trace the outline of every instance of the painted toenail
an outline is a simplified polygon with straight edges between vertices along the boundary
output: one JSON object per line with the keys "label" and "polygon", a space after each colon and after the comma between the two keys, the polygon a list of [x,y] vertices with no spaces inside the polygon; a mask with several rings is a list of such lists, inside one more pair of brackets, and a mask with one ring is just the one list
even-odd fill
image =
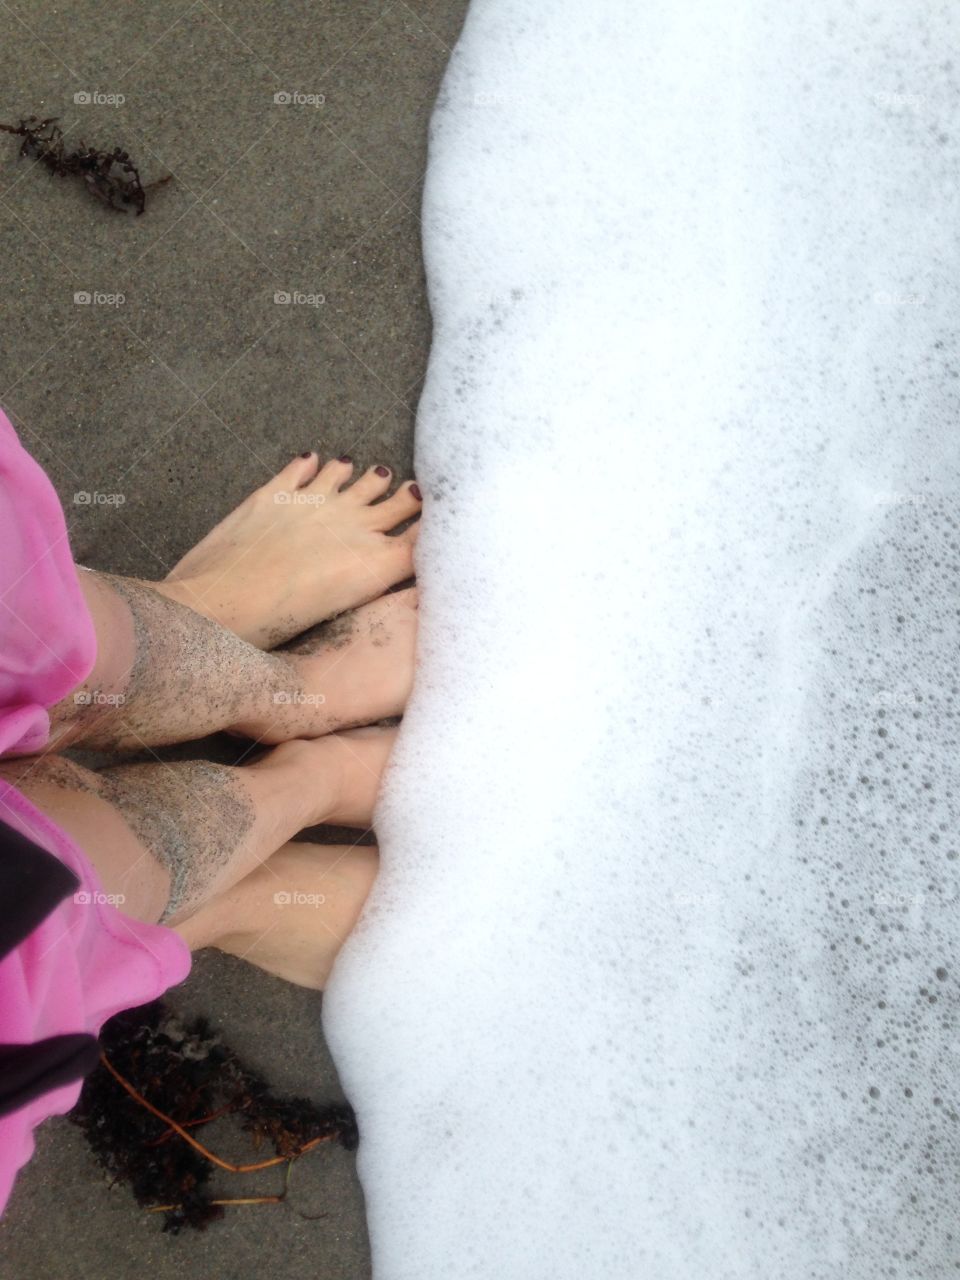
{"label": "painted toenail", "polygon": [[422,501],[422,494],[420,488],[415,482],[410,485],[410,492],[417,501]]}
{"label": "painted toenail", "polygon": [[337,459],[342,463],[352,463],[353,459],[350,455],[343,455]]}
{"label": "painted toenail", "polygon": [[379,465],[374,468],[375,472],[378,476],[385,477],[389,476],[390,470],[385,466]]}
{"label": "painted toenail", "polygon": [[312,455],[312,451],[309,450],[302,452],[299,456],[304,459],[309,459]]}

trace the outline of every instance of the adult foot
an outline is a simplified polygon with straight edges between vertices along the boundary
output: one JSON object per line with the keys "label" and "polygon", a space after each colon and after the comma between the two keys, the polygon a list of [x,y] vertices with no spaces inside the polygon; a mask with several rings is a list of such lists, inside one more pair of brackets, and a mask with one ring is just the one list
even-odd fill
{"label": "adult foot", "polygon": [[366,727],[310,740],[294,740],[280,744],[258,761],[258,769],[280,768],[286,771],[292,765],[297,772],[300,796],[305,802],[302,812],[304,826],[333,825],[369,830],[384,771],[398,732],[394,727]]}
{"label": "adult foot", "polygon": [[324,989],[341,945],[354,926],[376,876],[379,862],[376,848],[362,846],[326,846],[303,842],[287,843],[266,862],[177,928],[191,947],[213,946],[246,960],[279,977],[307,988]]}
{"label": "adult foot", "polygon": [[384,501],[393,477],[385,466],[370,468],[352,485],[353,463],[346,457],[319,466],[315,452],[297,458],[228,515],[155,586],[156,590],[220,623],[259,648],[272,648],[322,621],[374,598],[413,574],[412,554],[416,525],[398,535],[390,532],[421,511],[421,494],[415,483],[405,483]]}
{"label": "adult foot", "polygon": [[293,738],[313,738],[345,728],[370,724],[402,713],[412,688],[417,620],[417,590],[413,588],[388,594],[317,629],[316,633],[273,655],[276,666],[274,688],[265,702],[266,712],[255,720],[234,725],[233,729],[263,743],[283,742]]}

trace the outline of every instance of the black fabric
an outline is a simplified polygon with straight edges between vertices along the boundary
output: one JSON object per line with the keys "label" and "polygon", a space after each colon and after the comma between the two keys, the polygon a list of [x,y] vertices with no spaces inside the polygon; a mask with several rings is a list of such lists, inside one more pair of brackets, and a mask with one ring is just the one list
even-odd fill
{"label": "black fabric", "polygon": [[42,922],[64,898],[77,890],[80,881],[58,858],[0,820],[0,958],[8,954]]}
{"label": "black fabric", "polygon": [[70,1033],[52,1037],[36,1043],[24,1045],[0,1045],[0,1117],[22,1107],[44,1093],[81,1078],[93,1070],[99,1062],[99,1045],[95,1037],[84,1033]]}
{"label": "black fabric", "polygon": [[[0,820],[0,958],[9,954],[51,913],[62,900],[77,890],[80,881],[59,859]],[[48,1091],[83,1077],[97,1066],[99,1051],[97,1038],[84,1033],[69,1033],[51,1037],[33,1044],[0,1045],[0,1115],[9,1114]]]}

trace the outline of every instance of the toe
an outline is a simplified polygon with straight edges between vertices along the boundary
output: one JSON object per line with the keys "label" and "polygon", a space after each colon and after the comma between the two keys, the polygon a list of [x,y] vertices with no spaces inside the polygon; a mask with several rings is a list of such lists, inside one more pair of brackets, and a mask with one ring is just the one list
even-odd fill
{"label": "toe", "polygon": [[336,491],[348,482],[353,472],[353,461],[349,455],[344,455],[327,463],[320,468],[311,487],[327,492]]}
{"label": "toe", "polygon": [[353,484],[347,492],[350,497],[362,503],[369,503],[385,494],[390,486],[392,474],[389,468],[382,466],[377,466],[369,469]]}
{"label": "toe", "polygon": [[420,512],[422,505],[422,495],[417,485],[413,482],[405,484],[390,498],[370,508],[370,516],[373,523],[373,527],[381,531],[388,531]]}
{"label": "toe", "polygon": [[318,466],[318,455],[312,451],[306,451],[290,461],[265,487],[271,490],[281,489],[288,490],[296,489],[312,481],[317,474]]}

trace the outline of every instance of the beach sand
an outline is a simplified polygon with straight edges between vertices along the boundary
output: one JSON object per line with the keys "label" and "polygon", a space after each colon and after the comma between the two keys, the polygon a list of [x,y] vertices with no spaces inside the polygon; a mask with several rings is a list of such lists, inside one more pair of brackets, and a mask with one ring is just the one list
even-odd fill
{"label": "beach sand", "polygon": [[[414,414],[430,345],[418,219],[430,109],[466,8],[466,0],[280,0],[276,3],[157,0],[130,15],[92,0],[13,0],[0,19],[0,121],[15,123],[23,114],[59,115],[69,141],[127,148],[147,181],[171,172],[176,179],[152,197],[142,218],[112,213],[75,184],[16,157],[16,141],[0,135],[0,291],[4,339],[0,353],[0,402],[54,482],[66,508],[77,560],[98,569],[155,579],[246,493],[304,448],[410,472]],[[20,1178],[0,1231],[0,1274],[61,1280],[79,1277],[276,1277],[358,1280],[370,1273],[361,1195],[352,1154],[323,1149],[296,1166],[287,1205],[236,1208],[206,1232],[167,1236],[123,1188],[109,1188],[79,1130],[64,1118],[42,1127],[36,1157]],[[278,1091],[328,1099],[340,1091],[320,1030],[320,998],[209,951],[170,1000],[186,1013],[203,1013]],[[275,1170],[219,1183],[229,1195],[275,1193],[282,1179]],[[239,1157],[243,1139],[219,1123],[207,1130],[211,1147]],[[276,293],[323,295],[324,301],[277,303]],[[274,103],[277,92],[324,100]]]}

